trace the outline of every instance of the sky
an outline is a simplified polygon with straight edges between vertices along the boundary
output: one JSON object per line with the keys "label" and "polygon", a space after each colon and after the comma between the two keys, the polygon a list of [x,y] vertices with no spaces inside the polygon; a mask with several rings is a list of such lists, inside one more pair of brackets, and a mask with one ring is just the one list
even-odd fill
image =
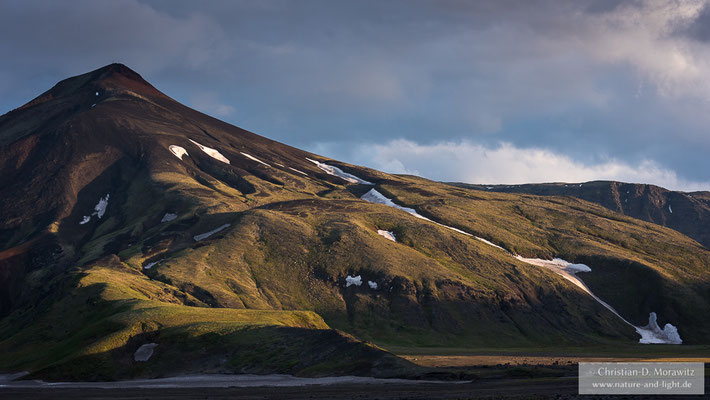
{"label": "sky", "polygon": [[128,65],[164,93],[189,106],[250,131],[325,156],[394,173],[410,173],[437,180],[483,183],[579,182],[600,179],[655,184],[674,190],[710,190],[710,4],[706,1],[559,1],[365,0],[357,1],[335,0],[182,1],[174,0],[0,0],[0,115],[27,102],[61,80],[117,61]]}

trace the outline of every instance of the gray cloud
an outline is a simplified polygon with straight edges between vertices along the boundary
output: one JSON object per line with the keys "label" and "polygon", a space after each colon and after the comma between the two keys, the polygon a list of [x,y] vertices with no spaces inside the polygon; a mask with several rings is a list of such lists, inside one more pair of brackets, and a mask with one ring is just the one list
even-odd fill
{"label": "gray cloud", "polygon": [[[355,160],[342,144],[356,142],[384,145],[398,139],[437,149],[440,144],[461,142],[496,150],[505,142],[517,149],[540,149],[575,160],[590,171],[612,159],[628,165],[643,166],[647,161],[678,175],[678,182],[710,182],[710,137],[706,133],[710,93],[710,46],[704,38],[708,8],[702,1],[591,1],[571,2],[547,1],[307,1],[132,1],[22,2],[0,0],[0,53],[9,55],[0,66],[0,111],[14,108],[68,75],[77,74],[114,61],[125,62],[166,93],[187,104],[242,127],[290,144],[315,149],[334,143],[330,157]],[[406,168],[424,171],[445,168],[430,157]]]}
{"label": "gray cloud", "polygon": [[693,19],[686,24],[683,24],[677,27],[676,32],[677,34],[686,36],[693,39],[703,42],[710,42],[710,7],[706,4],[699,13],[696,18]]}

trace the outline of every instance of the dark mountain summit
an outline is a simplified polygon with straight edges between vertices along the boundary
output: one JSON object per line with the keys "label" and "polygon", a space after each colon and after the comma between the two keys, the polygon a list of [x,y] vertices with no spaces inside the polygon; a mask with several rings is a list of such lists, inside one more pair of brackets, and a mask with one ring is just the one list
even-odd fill
{"label": "dark mountain summit", "polygon": [[[64,379],[108,379],[202,372],[278,372],[304,375],[351,374],[386,376],[420,374],[417,368],[384,350],[393,347],[456,347],[638,345],[639,340],[706,345],[710,332],[709,251],[676,231],[616,213],[584,200],[466,189],[411,176],[392,175],[315,155],[268,139],[207,116],[170,99],[124,65],[114,64],[61,82],[26,105],[0,117],[0,371],[31,371],[33,377]],[[653,311],[660,326],[648,322]],[[590,290],[612,306],[600,304]]]}

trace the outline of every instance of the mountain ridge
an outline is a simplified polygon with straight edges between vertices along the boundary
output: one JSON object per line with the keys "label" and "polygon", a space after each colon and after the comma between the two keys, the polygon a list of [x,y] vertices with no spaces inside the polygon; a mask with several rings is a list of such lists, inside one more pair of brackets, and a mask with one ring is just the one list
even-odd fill
{"label": "mountain ridge", "polygon": [[[673,230],[620,215],[588,201],[463,189],[413,176],[393,175],[316,155],[251,133],[186,107],[167,96],[131,91],[138,77],[117,65],[79,75],[39,102],[0,116],[0,370],[30,370],[34,376],[56,379],[109,379],[209,371],[234,373],[244,371],[315,374],[417,375],[425,372],[384,350],[392,346],[549,346],[561,344],[638,345],[638,334],[626,322],[559,274],[512,257],[559,258],[592,266],[582,279],[635,326],[645,326],[652,311],[659,315],[659,323],[677,326],[684,343],[703,344],[710,332],[707,274],[710,252]],[[155,356],[144,364],[130,357],[141,345],[157,343]],[[374,188],[399,208],[365,201],[363,195]],[[327,337],[328,348],[318,349],[318,341]],[[180,356],[192,361],[179,369]],[[358,177],[349,180],[335,168]],[[103,76],[98,91],[92,80]],[[390,231],[394,241],[378,233]],[[88,85],[76,92],[77,82]]]}
{"label": "mountain ridge", "polygon": [[572,196],[596,203],[616,212],[646,221],[669,227],[694,239],[707,248],[710,248],[710,191],[698,191],[692,192],[672,191],[656,185],[620,182],[616,181],[591,181],[580,183],[554,183],[507,185],[484,185],[449,182],[456,186],[510,193],[524,193],[549,196]]}

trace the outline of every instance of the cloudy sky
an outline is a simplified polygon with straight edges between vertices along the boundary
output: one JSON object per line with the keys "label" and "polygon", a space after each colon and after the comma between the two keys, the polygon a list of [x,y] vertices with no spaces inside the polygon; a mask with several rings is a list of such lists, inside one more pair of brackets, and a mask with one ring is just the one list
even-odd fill
{"label": "cloudy sky", "polygon": [[512,183],[609,179],[656,184],[680,190],[710,190],[710,4],[706,1],[470,1],[448,0],[356,1],[336,0],[260,1],[90,0],[57,1],[0,0],[0,114],[20,106],[62,79],[115,62],[123,62],[171,97],[216,117],[265,136],[333,158],[397,173],[412,173],[439,180],[481,183]]}

